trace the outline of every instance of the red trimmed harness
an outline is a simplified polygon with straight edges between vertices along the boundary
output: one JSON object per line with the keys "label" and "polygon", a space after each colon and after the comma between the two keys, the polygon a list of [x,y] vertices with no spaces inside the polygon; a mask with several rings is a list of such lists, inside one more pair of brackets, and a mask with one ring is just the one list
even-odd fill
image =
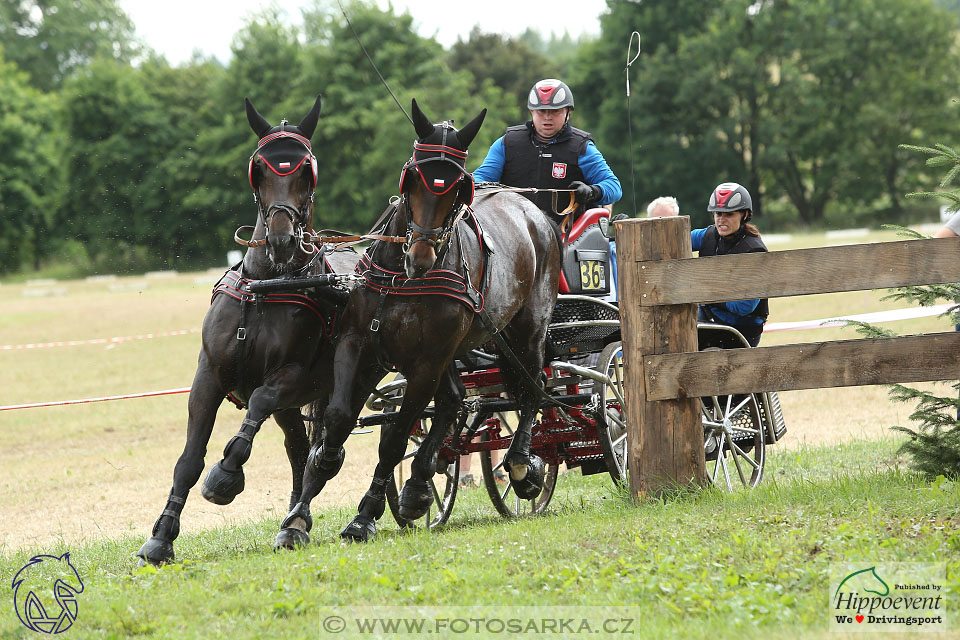
{"label": "red trimmed harness", "polygon": [[[248,285],[256,280],[243,278],[239,272],[231,269],[224,274],[214,287],[211,296],[211,304],[218,295],[225,295],[239,301],[241,306],[241,314],[236,339],[242,343],[246,341],[247,336],[246,327],[244,320],[247,302],[255,302],[258,306],[262,303],[285,304],[292,304],[307,309],[319,318],[324,329],[322,333],[322,347],[334,334],[338,316],[335,312],[329,319],[317,300],[307,295],[298,293],[282,292],[263,294],[255,294],[249,291]],[[226,395],[227,399],[239,409],[243,409],[247,406],[236,396],[231,392]],[[237,361],[239,367],[239,355]]]}
{"label": "red trimmed harness", "polygon": [[[384,296],[391,294],[408,296],[437,295],[448,297],[466,305],[475,313],[480,313],[484,306],[484,296],[482,291],[485,287],[487,272],[486,248],[481,229],[474,215],[468,215],[464,220],[470,222],[480,247],[481,263],[481,285],[479,290],[475,288],[467,275],[448,269],[431,269],[420,279],[408,279],[404,272],[387,269],[375,263],[369,251],[362,256],[354,271],[363,278],[366,287]],[[461,246],[461,259],[465,272],[469,274]],[[379,317],[374,319],[379,328]],[[458,233],[457,238],[459,243],[460,237]]]}

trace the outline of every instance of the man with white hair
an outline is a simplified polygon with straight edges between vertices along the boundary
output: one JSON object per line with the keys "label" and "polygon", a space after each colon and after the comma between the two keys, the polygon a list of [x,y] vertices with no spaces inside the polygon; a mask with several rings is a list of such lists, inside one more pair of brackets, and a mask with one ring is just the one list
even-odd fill
{"label": "man with white hair", "polygon": [[647,213],[648,217],[666,217],[679,215],[679,207],[677,199],[671,196],[661,196],[650,202],[647,208]]}

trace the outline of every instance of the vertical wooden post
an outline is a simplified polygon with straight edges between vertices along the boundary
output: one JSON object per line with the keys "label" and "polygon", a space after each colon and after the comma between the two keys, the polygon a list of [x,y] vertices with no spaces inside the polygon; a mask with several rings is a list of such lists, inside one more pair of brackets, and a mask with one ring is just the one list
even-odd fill
{"label": "vertical wooden post", "polygon": [[626,220],[615,223],[618,266],[618,293],[624,354],[626,415],[628,427],[628,465],[631,494],[636,500],[681,485],[705,485],[704,439],[698,399],[690,398],[648,402],[646,396],[647,375],[645,355],[697,351],[696,304],[651,306],[649,293],[658,286],[644,277],[644,262],[669,259],[692,257],[689,217],[670,217]]}

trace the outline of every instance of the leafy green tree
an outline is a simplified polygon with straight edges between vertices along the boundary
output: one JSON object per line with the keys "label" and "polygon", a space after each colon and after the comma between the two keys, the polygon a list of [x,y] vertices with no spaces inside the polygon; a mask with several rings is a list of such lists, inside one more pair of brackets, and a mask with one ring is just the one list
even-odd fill
{"label": "leafy green tree", "polygon": [[955,15],[960,24],[960,0],[934,0],[935,4],[949,11]]}
{"label": "leafy green tree", "polygon": [[305,82],[306,75],[304,45],[299,42],[300,29],[284,25],[275,7],[253,16],[233,39],[231,61],[226,69],[207,68],[206,83],[200,89],[204,104],[203,125],[186,134],[192,149],[183,157],[186,172],[195,182],[184,186],[184,208],[190,212],[190,229],[206,233],[214,244],[218,262],[225,251],[236,247],[232,239],[237,226],[251,224],[257,214],[246,175],[248,160],[257,143],[256,137],[247,123],[243,98],[249,98],[271,123],[277,124],[284,118],[295,122],[311,108],[319,90]]}
{"label": "leafy green tree", "polygon": [[[719,142],[703,134],[710,117],[701,113],[707,106],[702,99],[681,101],[680,91],[684,70],[677,58],[681,38],[702,30],[714,4],[691,0],[648,0],[638,3],[621,0],[608,0],[608,13],[601,15],[601,37],[580,47],[571,71],[570,84],[577,97],[577,117],[593,134],[605,157],[624,187],[624,198],[617,206],[617,211],[630,211],[632,207],[631,185],[635,181],[637,206],[641,211],[645,203],[661,195],[677,196],[684,214],[704,202],[717,177],[733,161]],[[640,56],[631,68],[630,127],[632,134],[628,131],[625,69],[627,48],[633,30],[641,33]],[[636,181],[631,180],[631,138]]]}
{"label": "leafy green tree", "polygon": [[[898,194],[925,180],[922,167],[894,144],[939,131],[952,119],[949,100],[958,78],[953,22],[928,0],[864,0],[852,4],[824,0],[730,0],[724,3],[654,0],[639,3],[610,1],[610,13],[602,18],[603,38],[582,50],[576,66],[581,83],[599,79],[606,90],[594,92],[584,108],[597,118],[598,139],[627,140],[623,101],[606,99],[612,87],[623,87],[623,54],[632,29],[643,34],[642,53],[632,70],[632,117],[640,201],[664,194],[678,195],[683,210],[700,209],[710,188],[721,180],[736,180],[751,189],[759,216],[769,204],[792,208],[803,224],[823,222],[829,206],[851,208],[884,206],[896,210],[900,205]],[[628,170],[622,148],[608,154],[623,182]]]}
{"label": "leafy green tree", "polygon": [[203,148],[200,140],[219,116],[203,94],[202,83],[214,81],[223,71],[212,62],[171,69],[164,60],[147,61],[139,70],[113,61],[103,60],[94,61],[68,81],[64,89],[65,108],[71,139],[67,183],[70,193],[63,206],[64,225],[71,236],[85,245],[97,271],[120,271],[154,267],[188,265],[223,245],[210,230],[230,225],[219,219],[218,210],[189,204],[189,194],[206,178],[199,169],[201,158],[222,153],[218,148]]}
{"label": "leafy green tree", "polygon": [[137,50],[133,40],[134,26],[115,0],[8,0],[0,4],[0,44],[7,50],[7,58],[29,74],[33,85],[45,91],[58,88],[69,75],[96,57],[105,57],[123,61],[130,60]]}
{"label": "leafy green tree", "polygon": [[867,206],[884,193],[891,209],[900,210],[899,194],[915,185],[922,164],[897,147],[895,143],[943,133],[958,78],[956,53],[951,54],[955,32],[945,13],[928,2],[909,0],[872,0],[840,5],[824,0],[813,2],[790,1],[765,4],[758,17],[768,12],[768,24],[783,29],[785,44],[773,68],[780,71],[770,95],[770,146],[764,158],[779,191],[786,194],[805,224],[822,220],[829,202]]}
{"label": "leafy green tree", "polygon": [[551,34],[549,38],[545,38],[540,32],[535,29],[529,27],[515,39],[527,45],[536,53],[542,56],[547,62],[552,70],[549,76],[543,77],[556,77],[562,79],[567,79],[570,73],[571,68],[577,58],[580,47],[594,40],[597,36],[589,35],[582,35],[577,38],[572,37],[566,30],[562,35]]}
{"label": "leafy green tree", "polygon": [[[415,132],[369,63],[341,14],[320,6],[305,14],[305,68],[302,86],[323,94],[324,106],[314,138],[320,173],[314,226],[364,232],[386,207],[389,197],[398,193],[398,180],[403,163],[410,157]],[[369,2],[350,2],[345,7],[356,32],[405,111],[409,112],[411,98],[416,98],[427,115],[437,120],[453,118],[459,126],[473,118],[484,106],[490,110],[478,138],[473,142],[468,168],[478,165],[490,143],[503,132],[514,102],[505,100],[500,90],[488,84],[477,89],[475,80],[468,72],[454,72],[446,64],[442,47],[433,40],[420,37],[412,29],[412,17],[381,10]]]}
{"label": "leafy green tree", "polygon": [[13,271],[28,263],[36,267],[50,249],[50,237],[55,231],[58,199],[62,191],[62,157],[64,146],[63,130],[58,125],[56,98],[44,94],[29,86],[27,74],[18,70],[14,64],[3,61],[0,46],[0,145],[4,149],[5,161],[0,164],[0,225],[3,229],[0,239],[0,272]]}
{"label": "leafy green tree", "polygon": [[[960,388],[960,382],[951,384],[955,392],[952,396],[940,396],[935,393],[902,385],[892,385],[889,395],[896,402],[915,403],[914,411],[909,416],[917,428],[894,426],[893,429],[906,434],[907,439],[899,450],[909,456],[913,467],[929,477],[946,476],[954,478],[960,477],[960,401],[956,393]],[[920,192],[908,194],[913,197],[947,200],[949,208],[956,213],[960,206],[960,153],[945,144],[939,144],[934,148],[911,145],[901,145],[903,150],[927,155],[927,166],[945,171],[937,192]],[[884,298],[905,301],[924,306],[931,306],[942,301],[960,303],[960,283],[899,287]],[[895,337],[894,333],[872,325],[856,323],[858,332],[869,338]],[[956,327],[960,327],[960,306],[954,306],[943,314]],[[901,235],[914,239],[928,237],[900,226]]]}
{"label": "leafy green tree", "polygon": [[517,120],[528,117],[526,102],[527,93],[534,82],[543,78],[561,76],[559,67],[553,64],[542,54],[534,50],[521,39],[515,39],[498,34],[483,33],[475,26],[466,41],[459,39],[452,47],[449,54],[449,63],[452,70],[467,70],[481,83],[488,79],[517,105],[516,114]]}
{"label": "leafy green tree", "polygon": [[[209,196],[217,191],[218,182],[223,176],[205,173],[205,164],[210,158],[221,156],[221,148],[209,144],[207,137],[212,130],[221,125],[224,117],[222,105],[214,99],[213,89],[223,83],[227,71],[216,61],[196,58],[186,65],[172,67],[163,59],[153,58],[141,65],[139,70],[146,92],[161,107],[162,126],[168,137],[162,147],[156,149],[156,183],[148,188],[155,188],[157,203],[155,241],[163,248],[159,256],[165,265],[182,266],[222,264],[222,257],[231,246],[233,220],[217,198]],[[243,173],[246,158],[242,156],[227,177],[232,182],[236,172]],[[232,194],[242,192],[245,182],[239,181],[221,190]],[[243,103],[234,105],[234,111],[241,112]]]}

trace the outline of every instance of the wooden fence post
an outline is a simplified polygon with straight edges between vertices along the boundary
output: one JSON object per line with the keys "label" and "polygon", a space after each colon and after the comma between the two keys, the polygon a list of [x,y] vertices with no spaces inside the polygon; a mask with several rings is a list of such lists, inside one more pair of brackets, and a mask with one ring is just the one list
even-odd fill
{"label": "wooden fence post", "polygon": [[696,304],[652,306],[650,293],[658,284],[645,278],[644,262],[692,257],[689,217],[672,217],[626,220],[615,223],[618,266],[618,293],[624,354],[626,415],[628,427],[628,466],[631,495],[637,499],[680,486],[702,486],[706,483],[703,430],[698,399],[690,398],[649,402],[646,391],[648,369],[645,355],[697,351]]}

